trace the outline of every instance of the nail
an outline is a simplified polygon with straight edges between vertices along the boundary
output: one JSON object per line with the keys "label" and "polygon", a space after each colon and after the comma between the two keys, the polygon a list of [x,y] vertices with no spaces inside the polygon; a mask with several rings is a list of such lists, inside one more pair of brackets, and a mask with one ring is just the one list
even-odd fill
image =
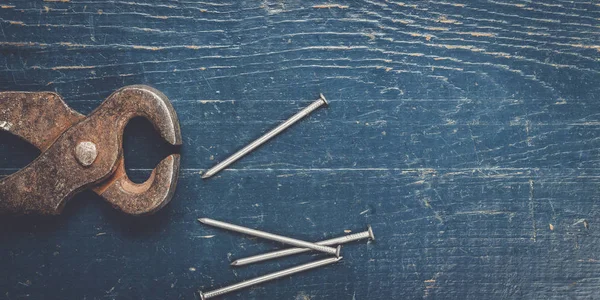
{"label": "nail", "polygon": [[265,282],[308,270],[322,266],[328,265],[337,262],[343,258],[341,257],[337,257],[335,258],[329,258],[305,264],[283,270],[265,275],[236,284],[232,285],[226,287],[203,293],[202,291],[198,291],[201,299],[203,300],[215,297],[227,293],[248,287]]}
{"label": "nail", "polygon": [[[291,249],[286,249],[257,255],[239,259],[231,263],[232,266],[241,266],[259,262],[282,257],[306,252],[311,251],[311,249],[303,248],[289,248]],[[354,241],[365,239],[375,240],[372,229],[370,225],[368,225],[368,229],[365,231],[331,239],[321,241],[314,244],[325,246],[337,245],[342,244],[348,243]]]}
{"label": "nail", "polygon": [[292,245],[297,247],[308,248],[330,254],[336,255],[336,257],[339,257],[341,248],[341,245],[335,248],[323,246],[308,242],[282,236],[261,231],[240,226],[207,218],[202,218],[197,220],[204,224],[220,228],[242,233],[262,238],[276,241],[287,244]]}
{"label": "nail", "polygon": [[204,179],[211,177],[239,159],[255,149],[280,133],[321,106],[328,105],[326,98],[320,93],[320,97],[311,104],[294,115],[275,128],[265,134],[259,138],[215,166],[205,172],[201,177]]}

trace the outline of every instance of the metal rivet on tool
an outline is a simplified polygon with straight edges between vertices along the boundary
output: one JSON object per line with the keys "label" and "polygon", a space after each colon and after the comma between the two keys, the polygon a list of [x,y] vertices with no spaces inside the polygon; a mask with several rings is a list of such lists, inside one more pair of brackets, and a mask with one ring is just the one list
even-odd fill
{"label": "metal rivet on tool", "polygon": [[96,146],[93,142],[87,141],[83,141],[78,144],[75,149],[75,156],[78,161],[81,165],[85,167],[90,166],[94,162],[97,157],[97,151]]}
{"label": "metal rivet on tool", "polygon": [[197,220],[204,224],[220,228],[242,233],[266,239],[268,239],[295,246],[297,247],[308,248],[326,253],[336,255],[338,258],[340,255],[341,246],[334,248],[326,246],[319,245],[312,243],[304,241],[286,237],[265,232],[240,226],[207,218],[202,218]]}
{"label": "metal rivet on tool", "polygon": [[[291,248],[282,250],[266,253],[248,257],[239,259],[231,263],[232,266],[241,266],[277,258],[306,252],[311,251],[311,249],[303,248]],[[369,225],[367,230],[362,232],[357,233],[317,242],[314,244],[325,246],[329,246],[342,244],[364,239],[368,239],[375,240],[371,226]]]}
{"label": "metal rivet on tool", "polygon": [[343,258],[341,256],[336,258],[329,258],[294,267],[262,276],[239,283],[215,290],[203,293],[202,291],[199,291],[200,298],[203,300],[211,298],[244,288],[254,285],[272,280],[304,271],[309,270],[314,268],[331,264],[337,262]]}
{"label": "metal rivet on tool", "polygon": [[320,93],[320,97],[311,104],[288,119],[284,122],[262,136],[215,166],[204,173],[201,177],[204,179],[212,176],[225,168],[245,155],[252,151],[289,127],[315,110],[324,105],[328,105],[326,98]]}

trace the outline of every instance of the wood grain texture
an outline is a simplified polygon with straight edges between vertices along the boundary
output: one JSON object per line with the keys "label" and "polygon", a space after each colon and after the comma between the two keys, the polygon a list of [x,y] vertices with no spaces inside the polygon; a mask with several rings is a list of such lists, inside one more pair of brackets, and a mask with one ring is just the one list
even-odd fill
{"label": "wood grain texture", "polygon": [[[595,1],[490,1],[200,1],[160,1],[10,0],[0,3],[0,90],[56,91],[78,112],[91,113],[112,91],[129,84],[149,84],[168,95],[179,115],[184,139],[181,181],[172,203],[153,217],[136,219],[117,213],[89,191],[75,197],[60,218],[4,217],[0,221],[0,299],[194,299],[196,289],[208,290],[316,258],[316,253],[238,269],[228,267],[234,259],[281,247],[275,244],[201,226],[195,219],[206,216],[309,240],[320,240],[373,226],[378,242],[347,245],[339,264],[229,295],[228,299],[598,299],[600,287],[600,104],[600,4]],[[314,100],[321,91],[332,103],[215,177],[203,182],[199,174]],[[169,150],[144,121],[136,120],[128,126],[125,141],[127,165],[130,175],[140,182]],[[0,131],[0,174],[9,175],[36,157],[34,148]]]}

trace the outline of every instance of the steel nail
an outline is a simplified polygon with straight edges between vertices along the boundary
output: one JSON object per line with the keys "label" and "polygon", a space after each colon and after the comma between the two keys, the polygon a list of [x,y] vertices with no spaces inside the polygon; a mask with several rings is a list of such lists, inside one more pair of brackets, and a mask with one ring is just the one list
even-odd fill
{"label": "steel nail", "polygon": [[341,245],[335,248],[319,245],[312,243],[282,236],[265,232],[236,225],[207,218],[201,218],[197,220],[204,224],[220,228],[242,233],[266,239],[268,239],[295,246],[297,247],[308,248],[330,254],[336,255],[336,257],[339,257],[341,249]]}
{"label": "steel nail", "polygon": [[289,127],[315,110],[324,105],[328,105],[326,98],[320,93],[320,97],[311,104],[294,115],[279,125],[251,143],[207,171],[201,176],[204,179],[208,178],[214,175],[239,159],[263,144]]}
{"label": "steel nail", "polygon": [[331,264],[337,262],[343,258],[341,257],[334,258],[329,258],[305,264],[283,270],[265,275],[239,283],[204,293],[202,291],[198,291],[201,299],[203,300],[211,298],[254,285],[272,280],[297,273],[319,267]]}
{"label": "steel nail", "polygon": [[[311,249],[305,248],[291,248],[287,249],[252,256],[235,260],[230,264],[233,266],[241,266],[259,262],[277,258],[306,252],[311,251]],[[325,246],[337,245],[342,244],[348,243],[354,241],[365,239],[376,240],[370,225],[368,225],[368,229],[365,231],[357,233],[317,242],[314,244]]]}

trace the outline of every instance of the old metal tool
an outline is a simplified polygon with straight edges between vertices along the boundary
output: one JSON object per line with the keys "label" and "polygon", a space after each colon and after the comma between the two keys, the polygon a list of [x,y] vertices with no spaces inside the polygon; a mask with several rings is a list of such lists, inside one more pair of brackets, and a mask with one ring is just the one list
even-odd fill
{"label": "old metal tool", "polygon": [[128,214],[137,215],[152,214],[168,203],[172,197],[177,183],[180,161],[180,154],[172,154],[159,163],[146,182],[139,184],[130,181],[125,171],[122,144],[123,131],[129,120],[139,116],[147,118],[166,141],[173,145],[181,145],[182,141],[178,118],[168,98],[156,89],[141,85],[123,87],[108,97],[99,107],[86,117],[70,109],[56,92],[0,92],[0,128],[22,138],[41,150],[41,155],[24,168],[0,181],[0,213],[21,214],[60,214],[67,200],[82,190],[91,189],[118,209]]}

